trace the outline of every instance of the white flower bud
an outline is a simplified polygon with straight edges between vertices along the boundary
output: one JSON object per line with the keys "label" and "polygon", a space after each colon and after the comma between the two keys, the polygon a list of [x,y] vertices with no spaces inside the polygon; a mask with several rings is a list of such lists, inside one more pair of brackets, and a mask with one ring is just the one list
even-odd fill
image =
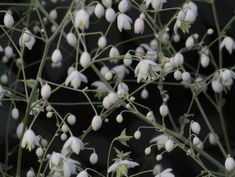
{"label": "white flower bud", "polygon": [[149,97],[149,93],[147,89],[145,88],[141,91],[141,95],[140,95],[142,99],[147,99]]}
{"label": "white flower bud", "polygon": [[107,66],[103,66],[100,70],[101,75],[104,76],[105,76],[108,71],[109,73],[109,68]]}
{"label": "white flower bud", "polygon": [[155,119],[154,115],[152,111],[149,111],[146,116],[147,119],[151,121],[154,121]]}
{"label": "white flower bud", "polygon": [[53,117],[53,113],[51,112],[47,112],[46,117],[48,118],[52,118]]}
{"label": "white flower bud", "polygon": [[129,4],[128,0],[121,0],[118,6],[118,8],[121,13],[124,13],[128,10],[129,6],[128,2]]}
{"label": "white flower bud", "polygon": [[19,117],[19,111],[15,106],[12,110],[11,115],[13,119],[17,120]]}
{"label": "white flower bud", "polygon": [[52,54],[51,58],[53,63],[60,63],[62,60],[62,54],[60,50],[59,49],[55,49]]}
{"label": "white flower bud", "polygon": [[190,37],[188,37],[185,43],[185,45],[187,49],[191,49],[194,45],[194,39],[191,35]]}
{"label": "white flower bud", "polygon": [[161,161],[163,157],[161,156],[163,155],[159,154],[156,156],[156,160],[159,161]]}
{"label": "white flower bud", "polygon": [[141,133],[138,129],[136,132],[135,130],[134,137],[134,138],[138,140],[139,139],[141,138]]}
{"label": "white flower bud", "polygon": [[96,164],[98,160],[98,156],[94,151],[90,156],[90,158],[89,159],[91,164]]}
{"label": "white flower bud", "polygon": [[42,148],[43,147],[38,147],[36,150],[36,154],[38,157],[42,157],[44,152]]}
{"label": "white flower bud", "polygon": [[81,171],[76,177],[88,177],[88,173],[84,170],[85,171]]}
{"label": "white flower bud", "polygon": [[223,86],[220,82],[219,80],[213,80],[212,83],[212,89],[217,93],[221,93],[223,90]]}
{"label": "white flower bud", "polygon": [[112,0],[102,0],[102,4],[107,8],[111,7],[112,5]]}
{"label": "white flower bud", "polygon": [[76,47],[77,43],[77,38],[74,33],[70,32],[69,32],[66,37],[66,39],[69,45],[73,47]]}
{"label": "white flower bud", "polygon": [[164,104],[162,104],[159,109],[159,111],[162,117],[163,116],[164,117],[168,115],[169,111],[167,106]]}
{"label": "white flower bud", "polygon": [[77,120],[75,115],[71,114],[67,117],[67,120],[70,125],[74,125],[76,123],[76,119]]}
{"label": "white flower bud", "polygon": [[0,79],[0,80],[3,84],[7,84],[8,80],[8,76],[5,74],[3,74]]}
{"label": "white flower bud", "polygon": [[207,55],[203,54],[202,54],[200,58],[200,63],[203,68],[205,68],[209,65],[210,59]]}
{"label": "white flower bud", "polygon": [[194,122],[191,123],[191,129],[193,133],[198,134],[200,133],[201,129],[201,127],[199,123],[194,121]]}
{"label": "white flower bud", "polygon": [[218,135],[214,134],[211,132],[209,134],[209,140],[210,144],[214,145],[217,144]]}
{"label": "white flower bud", "polygon": [[52,12],[51,10],[49,14],[52,19],[55,20],[57,19],[58,14],[55,8],[54,10],[53,8]]}
{"label": "white flower bud", "polygon": [[101,128],[102,124],[102,120],[100,116],[96,115],[95,115],[92,120],[91,125],[92,129],[95,131],[97,131]]}
{"label": "white flower bud", "polygon": [[90,54],[86,51],[84,52],[83,52],[80,58],[80,63],[83,68],[88,67],[91,63],[91,58]]}
{"label": "white flower bud", "polygon": [[66,133],[62,133],[60,137],[62,141],[68,140],[67,139],[67,137]]}
{"label": "white flower bud", "polygon": [[185,81],[189,81],[191,77],[192,76],[188,73],[190,72],[183,72],[182,75],[182,80]]}
{"label": "white flower bud", "polygon": [[16,132],[17,137],[20,138],[21,138],[23,131],[23,129],[24,125],[22,121],[17,127]]}
{"label": "white flower bud", "polygon": [[151,147],[147,147],[146,149],[145,147],[145,154],[148,155],[151,153]]}
{"label": "white flower bud", "polygon": [[7,27],[12,27],[14,24],[14,20],[12,15],[8,12],[6,12],[6,14],[4,16],[4,25]]}
{"label": "white flower bud", "polygon": [[232,79],[232,72],[229,70],[228,69],[224,70],[221,74],[221,77],[223,81],[226,81]]}
{"label": "white flower bud", "polygon": [[188,9],[185,16],[184,21],[191,23],[195,23],[194,22],[196,19],[197,15],[193,10],[189,9]]}
{"label": "white flower bud", "polygon": [[26,177],[36,177],[36,175],[33,169],[32,168],[26,173]]}
{"label": "white flower bud", "polygon": [[14,57],[13,56],[13,50],[11,46],[7,46],[6,48],[5,46],[4,53],[8,58]]}
{"label": "white flower bud", "polygon": [[107,10],[106,8],[105,16],[106,20],[110,23],[113,23],[114,22],[116,18],[116,14],[114,10],[112,8],[108,8]]}
{"label": "white flower bud", "polygon": [[173,36],[173,41],[177,43],[180,41],[180,35],[177,33],[176,32]]}
{"label": "white flower bud", "polygon": [[127,53],[126,53],[124,57],[124,58],[123,62],[125,66],[130,66],[132,63],[132,59],[131,54]]}
{"label": "white flower bud", "polygon": [[47,84],[43,85],[43,87],[41,89],[41,95],[43,99],[48,99],[50,97],[51,93],[51,87]]}
{"label": "white flower bud", "polygon": [[134,27],[134,33],[139,34],[143,34],[145,26],[144,21],[142,18],[138,18],[135,20]]}
{"label": "white flower bud", "polygon": [[69,126],[68,128],[67,124],[63,124],[61,128],[62,132],[64,132],[65,133],[69,131]]}
{"label": "white flower bud", "polygon": [[212,35],[214,32],[215,31],[211,28],[210,27],[207,31],[208,36],[209,35]]}
{"label": "white flower bud", "polygon": [[118,123],[122,123],[123,122],[123,118],[122,114],[118,114],[116,118],[116,120]]}
{"label": "white flower bud", "polygon": [[183,65],[184,61],[184,58],[182,54],[180,53],[176,53],[174,57],[173,58],[173,63],[175,66],[179,66]]}
{"label": "white flower bud", "polygon": [[113,75],[111,71],[108,71],[105,75],[105,79],[108,81],[110,81],[112,79]]}
{"label": "white flower bud", "polygon": [[101,36],[98,40],[98,47],[102,49],[106,47],[107,43],[107,40],[105,36]]}
{"label": "white flower bud", "polygon": [[174,148],[174,142],[173,141],[169,139],[169,140],[166,141],[165,145],[165,149],[167,152],[171,152]]}
{"label": "white flower bud", "polygon": [[95,8],[94,13],[95,14],[97,18],[102,18],[104,16],[105,10],[103,6],[99,3],[98,3]]}
{"label": "white flower bud", "polygon": [[235,162],[233,158],[231,157],[230,156],[229,154],[225,161],[225,166],[226,170],[230,171],[234,169],[235,167]]}
{"label": "white flower bud", "polygon": [[198,145],[200,142],[200,140],[196,135],[193,139],[193,143],[194,145]]}
{"label": "white flower bud", "polygon": [[182,79],[182,75],[181,71],[177,70],[174,72],[174,78],[177,80],[181,80]]}

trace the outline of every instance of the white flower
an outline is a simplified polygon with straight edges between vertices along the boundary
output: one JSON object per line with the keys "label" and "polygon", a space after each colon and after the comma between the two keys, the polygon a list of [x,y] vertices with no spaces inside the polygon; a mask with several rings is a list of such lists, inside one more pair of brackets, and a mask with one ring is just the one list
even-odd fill
{"label": "white flower", "polygon": [[188,49],[192,49],[192,48],[194,45],[194,40],[193,36],[189,36],[186,41],[185,44],[186,48]]}
{"label": "white flower", "polygon": [[117,59],[120,55],[119,50],[115,47],[114,46],[110,49],[109,53],[109,57],[113,59],[109,60],[111,61],[109,62],[116,63],[119,61]]}
{"label": "white flower", "polygon": [[82,81],[83,82],[87,83],[88,82],[87,77],[80,72],[76,70],[74,71],[72,71],[71,74],[69,74],[65,81],[65,85],[68,86],[69,84],[70,83],[73,88],[76,89],[79,87],[80,87]]}
{"label": "white flower", "polygon": [[26,177],[36,177],[36,175],[33,169],[34,168],[29,168],[31,169],[27,172]]}
{"label": "white flower", "polygon": [[80,59],[80,63],[83,68],[88,67],[91,63],[91,58],[90,54],[86,51],[84,51],[81,56]]}
{"label": "white flower", "polygon": [[125,13],[128,9],[129,8],[129,4],[128,0],[121,0],[118,6],[118,8],[121,13]]}
{"label": "white flower", "polygon": [[95,14],[97,18],[102,18],[105,12],[104,7],[99,3],[98,3],[95,8],[94,13]]}
{"label": "white flower", "polygon": [[230,171],[234,169],[235,167],[235,162],[233,158],[231,157],[230,156],[229,154],[225,161],[225,166],[226,170]]}
{"label": "white flower", "polygon": [[129,71],[125,65],[118,65],[114,67],[110,70],[114,73],[115,73],[116,76],[120,81],[121,79],[122,81],[126,74],[129,74]]}
{"label": "white flower", "polygon": [[101,36],[98,40],[98,47],[102,49],[106,47],[107,43],[107,40],[105,36]]}
{"label": "white flower", "polygon": [[173,173],[171,171],[173,170],[170,168],[168,168],[166,169],[159,174],[154,177],[175,177]]}
{"label": "white flower", "polygon": [[129,89],[128,85],[122,82],[120,84],[119,82],[118,89],[117,93],[119,97],[123,97],[128,94],[129,90]]}
{"label": "white flower", "polygon": [[70,32],[66,35],[66,39],[69,45],[73,47],[76,47],[77,43],[77,38],[74,33]]}
{"label": "white flower", "polygon": [[61,153],[65,156],[66,156],[71,153],[74,153],[78,155],[81,149],[82,151],[84,148],[83,142],[78,138],[73,136],[71,136],[65,143],[63,146],[62,151],[61,149]]}
{"label": "white flower", "polygon": [[110,7],[111,8],[106,9],[105,16],[106,20],[110,23],[113,23],[114,22],[116,18],[116,14],[114,10]]}
{"label": "white flower", "polygon": [[235,41],[233,40],[234,39],[228,36],[226,36],[223,40],[220,45],[220,49],[221,49],[225,47],[229,53],[230,54],[232,54],[232,51],[235,50]]}
{"label": "white flower", "polygon": [[42,86],[41,90],[41,94],[42,98],[47,99],[50,97],[51,93],[51,87],[47,84],[46,84]]}
{"label": "white flower", "polygon": [[30,129],[29,129],[25,131],[23,137],[21,145],[23,149],[24,148],[25,148],[29,150],[30,151],[35,147],[35,143],[36,137],[35,133]]}
{"label": "white flower", "polygon": [[96,81],[91,84],[91,85],[95,87],[97,87],[96,91],[97,89],[97,92],[104,93],[111,91],[110,90],[106,84],[100,81]]}
{"label": "white flower", "polygon": [[8,12],[6,12],[4,16],[4,25],[7,27],[12,27],[14,24],[14,20],[12,15]]}
{"label": "white flower", "polygon": [[19,117],[19,110],[15,107],[14,107],[11,112],[11,115],[13,119],[17,120]]}
{"label": "white flower", "polygon": [[87,11],[83,9],[80,9],[80,10],[76,12],[75,17],[75,27],[81,29],[79,30],[84,30],[88,28],[89,28],[89,15]]}
{"label": "white flower", "polygon": [[117,17],[117,25],[120,32],[122,32],[122,29],[126,30],[130,30],[131,28],[132,19],[130,17],[123,13],[120,13]]}
{"label": "white flower", "polygon": [[118,101],[118,97],[117,93],[113,92],[110,92],[105,98],[104,96],[103,103],[104,108],[108,109],[114,104]]}
{"label": "white flower", "polygon": [[52,54],[51,58],[53,63],[60,63],[62,60],[62,54],[60,50],[59,49],[55,49]]}
{"label": "white flower", "polygon": [[111,7],[112,5],[112,0],[102,0],[103,5],[107,8]]}
{"label": "white flower", "polygon": [[151,60],[141,60],[136,67],[134,73],[135,71],[135,75],[137,78],[137,83],[138,83],[143,80],[144,81],[149,81],[154,79],[157,78],[157,74],[156,72],[160,71],[160,66],[158,64]]}
{"label": "white flower", "polygon": [[151,4],[154,10],[159,11],[162,9],[163,4],[167,2],[166,0],[151,0]]}
{"label": "white flower", "polygon": [[170,138],[166,135],[164,134],[160,134],[162,135],[159,135],[150,140],[150,143],[156,143],[157,145],[158,150],[162,149],[165,145],[165,144],[168,140]]}
{"label": "white flower", "polygon": [[88,177],[88,173],[84,170],[80,172],[76,177]]}
{"label": "white flower", "polygon": [[89,159],[91,164],[96,164],[98,160],[98,156],[94,151],[90,156],[90,158]]}
{"label": "white flower", "polygon": [[91,125],[92,129],[95,131],[97,131],[101,128],[102,124],[102,120],[100,116],[96,115],[95,115],[92,120]]}
{"label": "white flower", "polygon": [[122,165],[124,165],[127,169],[129,168],[133,168],[137,166],[139,166],[139,164],[135,162],[128,160],[116,160],[118,161],[114,161],[116,162],[112,164],[108,169],[108,173],[117,171],[118,168]]}
{"label": "white flower", "polygon": [[142,18],[138,18],[135,20],[134,27],[134,33],[139,34],[143,34],[145,26],[144,21]]}
{"label": "white flower", "polygon": [[27,28],[20,37],[19,40],[19,44],[21,47],[25,46],[30,50],[31,50],[36,41],[34,36],[32,34]]}

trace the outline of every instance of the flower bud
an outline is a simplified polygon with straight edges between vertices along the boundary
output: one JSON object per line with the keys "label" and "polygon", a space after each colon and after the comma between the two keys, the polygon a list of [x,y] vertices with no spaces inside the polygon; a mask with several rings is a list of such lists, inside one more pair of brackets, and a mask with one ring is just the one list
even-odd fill
{"label": "flower bud", "polygon": [[107,40],[105,36],[101,36],[98,40],[98,47],[102,49],[106,47],[107,43]]}
{"label": "flower bud", "polygon": [[102,18],[105,12],[105,10],[103,6],[99,3],[98,3],[95,8],[94,13],[95,14],[97,18]]}
{"label": "flower bud", "polygon": [[190,37],[188,37],[185,43],[186,48],[188,49],[192,49],[192,48],[194,45],[194,39],[191,35]]}
{"label": "flower bud", "polygon": [[85,171],[81,171],[76,177],[88,177],[88,173],[84,170]]}
{"label": "flower bud", "polygon": [[183,65],[184,61],[184,58],[182,54],[180,53],[176,53],[174,57],[173,58],[173,63],[175,66],[179,66]]}
{"label": "flower bud", "polygon": [[162,155],[160,154],[159,154],[156,156],[156,160],[159,161],[163,160],[162,159]]}
{"label": "flower bud", "polygon": [[141,92],[141,98],[143,99],[147,99],[149,97],[149,93],[147,89],[145,87]]}
{"label": "flower bud", "polygon": [[131,54],[127,53],[126,53],[124,57],[124,58],[123,62],[125,66],[130,66],[132,63],[132,59]]}
{"label": "flower bud", "polygon": [[134,33],[139,34],[143,34],[145,26],[144,21],[142,18],[138,18],[135,20],[134,27]]}
{"label": "flower bud", "polygon": [[84,52],[83,52],[80,58],[80,63],[83,68],[88,67],[91,63],[91,58],[90,54],[86,51]]}
{"label": "flower bud", "polygon": [[105,13],[105,17],[106,19],[109,23],[113,23],[115,21],[116,17],[115,11],[111,8],[108,8]]}
{"label": "flower bud", "polygon": [[151,147],[147,147],[145,150],[145,154],[148,155],[151,153]]}
{"label": "flower bud", "polygon": [[200,133],[201,129],[201,127],[199,123],[197,122],[192,122],[191,125],[191,129],[193,133],[198,134]]}
{"label": "flower bud", "polygon": [[203,68],[205,68],[209,65],[210,59],[207,55],[203,54],[202,54],[200,58],[200,63]]}
{"label": "flower bud", "polygon": [[174,78],[177,80],[181,80],[182,79],[182,75],[181,71],[177,70],[174,72]]}
{"label": "flower bud", "polygon": [[42,147],[38,147],[36,150],[36,154],[38,157],[42,157],[43,155],[43,151]]}
{"label": "flower bud", "polygon": [[167,116],[169,111],[167,106],[164,104],[162,104],[159,109],[161,116],[163,117]]}
{"label": "flower bud", "polygon": [[12,27],[14,24],[14,20],[12,15],[8,12],[7,11],[4,17],[4,25],[7,27]]}
{"label": "flower bud", "polygon": [[121,13],[125,13],[128,9],[129,7],[128,0],[121,0],[118,6],[118,8]]}
{"label": "flower bud", "polygon": [[200,140],[196,135],[193,139],[193,143],[194,145],[198,145],[200,142]]}
{"label": "flower bud", "polygon": [[67,120],[70,125],[74,125],[76,122],[76,116],[72,114],[70,114],[67,118]]}
{"label": "flower bud", "polygon": [[234,169],[235,167],[235,162],[233,158],[231,157],[230,156],[229,154],[225,161],[225,166],[226,170],[230,171]]}
{"label": "flower bud", "polygon": [[138,140],[139,139],[141,138],[141,133],[138,129],[136,132],[135,130],[134,137],[134,138]]}
{"label": "flower bud", "polygon": [[69,45],[73,47],[76,47],[77,43],[77,39],[74,33],[71,32],[67,34],[66,39]]}
{"label": "flower bud", "polygon": [[58,14],[56,10],[54,8],[49,14],[52,19],[55,20],[57,19]]}
{"label": "flower bud", "polygon": [[6,48],[5,46],[4,53],[8,58],[14,57],[13,56],[13,50],[11,46],[7,46]]}
{"label": "flower bud", "polygon": [[192,76],[188,73],[190,72],[183,72],[182,75],[182,80],[185,81],[189,81],[191,77]]}
{"label": "flower bud", "polygon": [[120,114],[118,114],[116,118],[116,120],[118,123],[122,123],[123,121],[123,116]]}
{"label": "flower bud", "polygon": [[102,120],[100,116],[96,115],[95,115],[92,120],[91,125],[92,129],[95,131],[97,131],[101,128],[102,124]]}
{"label": "flower bud", "polygon": [[220,82],[219,80],[213,80],[212,83],[212,89],[215,91],[213,92],[220,93],[223,91],[223,86]]}
{"label": "flower bud", "polygon": [[47,99],[50,97],[51,93],[51,87],[47,84],[45,84],[41,89],[41,94],[42,98]]}
{"label": "flower bud", "polygon": [[51,58],[53,63],[60,63],[62,60],[62,55],[60,50],[59,49],[55,49],[52,54]]}
{"label": "flower bud", "polygon": [[17,120],[19,117],[19,111],[15,106],[12,110],[11,115],[13,119]]}
{"label": "flower bud", "polygon": [[98,160],[98,156],[94,151],[90,156],[90,158],[89,159],[91,164],[96,164]]}
{"label": "flower bud", "polygon": [[169,140],[166,141],[165,145],[165,149],[167,152],[171,152],[174,148],[174,142],[173,141],[169,139]]}

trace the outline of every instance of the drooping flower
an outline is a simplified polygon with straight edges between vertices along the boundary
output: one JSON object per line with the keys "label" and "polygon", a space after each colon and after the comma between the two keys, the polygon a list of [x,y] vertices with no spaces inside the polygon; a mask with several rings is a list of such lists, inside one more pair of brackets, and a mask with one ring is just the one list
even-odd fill
{"label": "drooping flower", "polygon": [[127,176],[128,170],[128,168],[133,168],[137,166],[139,166],[139,164],[133,161],[127,160],[118,160],[114,162],[108,169],[108,173],[112,172],[116,172],[116,176],[118,177]]}
{"label": "drooping flower", "polygon": [[136,67],[134,73],[135,71],[135,75],[137,78],[137,83],[138,83],[143,80],[144,81],[150,81],[157,78],[157,72],[161,70],[159,65],[155,62],[151,60],[141,60]]}
{"label": "drooping flower", "polygon": [[78,138],[73,136],[71,136],[65,143],[63,146],[61,153],[65,156],[66,156],[71,153],[74,153],[78,155],[81,149],[82,150],[84,149],[84,145],[82,141]]}
{"label": "drooping flower", "polygon": [[89,15],[87,11],[83,9],[80,9],[80,10],[76,12],[75,17],[75,27],[81,29],[79,30],[84,30],[88,28],[89,28]]}
{"label": "drooping flower", "polygon": [[167,2],[166,0],[145,0],[146,6],[146,8],[148,8],[150,4],[150,2],[154,10],[159,11],[162,9],[163,4]]}
{"label": "drooping flower", "polygon": [[160,134],[162,135],[159,135],[150,140],[150,143],[156,143],[157,145],[158,150],[162,149],[165,145],[165,144],[168,140],[170,138],[166,135],[164,134]]}
{"label": "drooping flower", "polygon": [[65,81],[65,85],[68,86],[70,83],[71,85],[74,89],[78,89],[76,88],[80,87],[82,81],[83,82],[87,83],[88,81],[86,76],[80,72],[76,70],[75,70],[71,72],[68,76]]}
{"label": "drooping flower", "polygon": [[130,30],[131,28],[132,19],[130,17],[123,13],[120,13],[117,17],[117,25],[120,32],[122,32],[123,28],[125,30]]}
{"label": "drooping flower", "polygon": [[129,73],[129,71],[125,65],[118,65],[114,67],[110,70],[116,75],[117,79],[122,80],[123,80],[123,79],[127,73],[128,75]]}
{"label": "drooping flower", "polygon": [[34,36],[32,34],[27,28],[20,37],[19,40],[19,44],[21,47],[25,46],[30,50],[31,50],[36,41]]}
{"label": "drooping flower", "polygon": [[91,85],[97,88],[98,89],[96,89],[99,94],[103,94],[109,92],[110,90],[106,84],[100,81],[96,81],[91,84]]}
{"label": "drooping flower", "polygon": [[232,54],[233,50],[235,50],[235,41],[233,40],[234,39],[228,36],[226,36],[223,40],[220,45],[220,49],[224,48],[224,46],[229,53],[230,54]]}
{"label": "drooping flower", "polygon": [[21,145],[23,149],[24,148],[25,148],[29,150],[30,151],[35,147],[35,143],[36,137],[35,133],[30,129],[29,129],[25,131],[23,137]]}
{"label": "drooping flower", "polygon": [[172,169],[170,168],[168,168],[166,169],[159,174],[154,177],[174,177],[176,176],[172,173]]}
{"label": "drooping flower", "polygon": [[144,14],[141,14],[140,17],[135,20],[134,27],[134,33],[139,34],[143,34],[145,26],[144,22],[144,18],[145,18]]}

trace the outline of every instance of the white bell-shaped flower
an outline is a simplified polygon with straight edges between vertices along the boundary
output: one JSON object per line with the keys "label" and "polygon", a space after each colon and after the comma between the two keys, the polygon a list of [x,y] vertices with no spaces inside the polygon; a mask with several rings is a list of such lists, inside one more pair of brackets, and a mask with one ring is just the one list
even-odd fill
{"label": "white bell-shaped flower", "polygon": [[84,30],[89,28],[89,15],[87,11],[83,9],[80,9],[80,10],[76,12],[75,17],[75,27],[81,29],[79,30]]}
{"label": "white bell-shaped flower", "polygon": [[166,169],[154,177],[174,177],[176,176],[172,173],[172,169],[170,168],[168,168]]}
{"label": "white bell-shaped flower", "polygon": [[65,81],[65,85],[68,86],[70,83],[71,85],[74,89],[77,89],[79,86],[80,88],[81,82],[87,83],[88,81],[86,76],[80,72],[76,70],[75,70],[71,72],[68,76]]}
{"label": "white bell-shaped flower", "polygon": [[65,143],[63,146],[62,151],[61,149],[61,153],[65,156],[66,156],[71,153],[74,153],[78,155],[81,152],[79,151],[84,149],[84,145],[82,141],[78,138],[73,136],[71,136]]}
{"label": "white bell-shaped flower", "polygon": [[117,25],[120,32],[122,32],[123,28],[125,30],[130,30],[131,28],[132,19],[130,17],[123,13],[120,13],[117,17]]}
{"label": "white bell-shaped flower", "polygon": [[134,33],[139,34],[143,34],[145,26],[144,21],[142,18],[138,18],[135,20],[134,27]]}
{"label": "white bell-shaped flower", "polygon": [[35,133],[30,129],[26,130],[23,136],[22,143],[21,142],[21,147],[24,148],[28,149],[30,151],[35,147],[35,143],[36,137]]}
{"label": "white bell-shaped flower", "polygon": [[224,46],[229,53],[230,54],[232,54],[233,50],[235,50],[235,41],[233,40],[234,39],[228,36],[226,36],[223,40],[220,45],[220,49],[224,48]]}

